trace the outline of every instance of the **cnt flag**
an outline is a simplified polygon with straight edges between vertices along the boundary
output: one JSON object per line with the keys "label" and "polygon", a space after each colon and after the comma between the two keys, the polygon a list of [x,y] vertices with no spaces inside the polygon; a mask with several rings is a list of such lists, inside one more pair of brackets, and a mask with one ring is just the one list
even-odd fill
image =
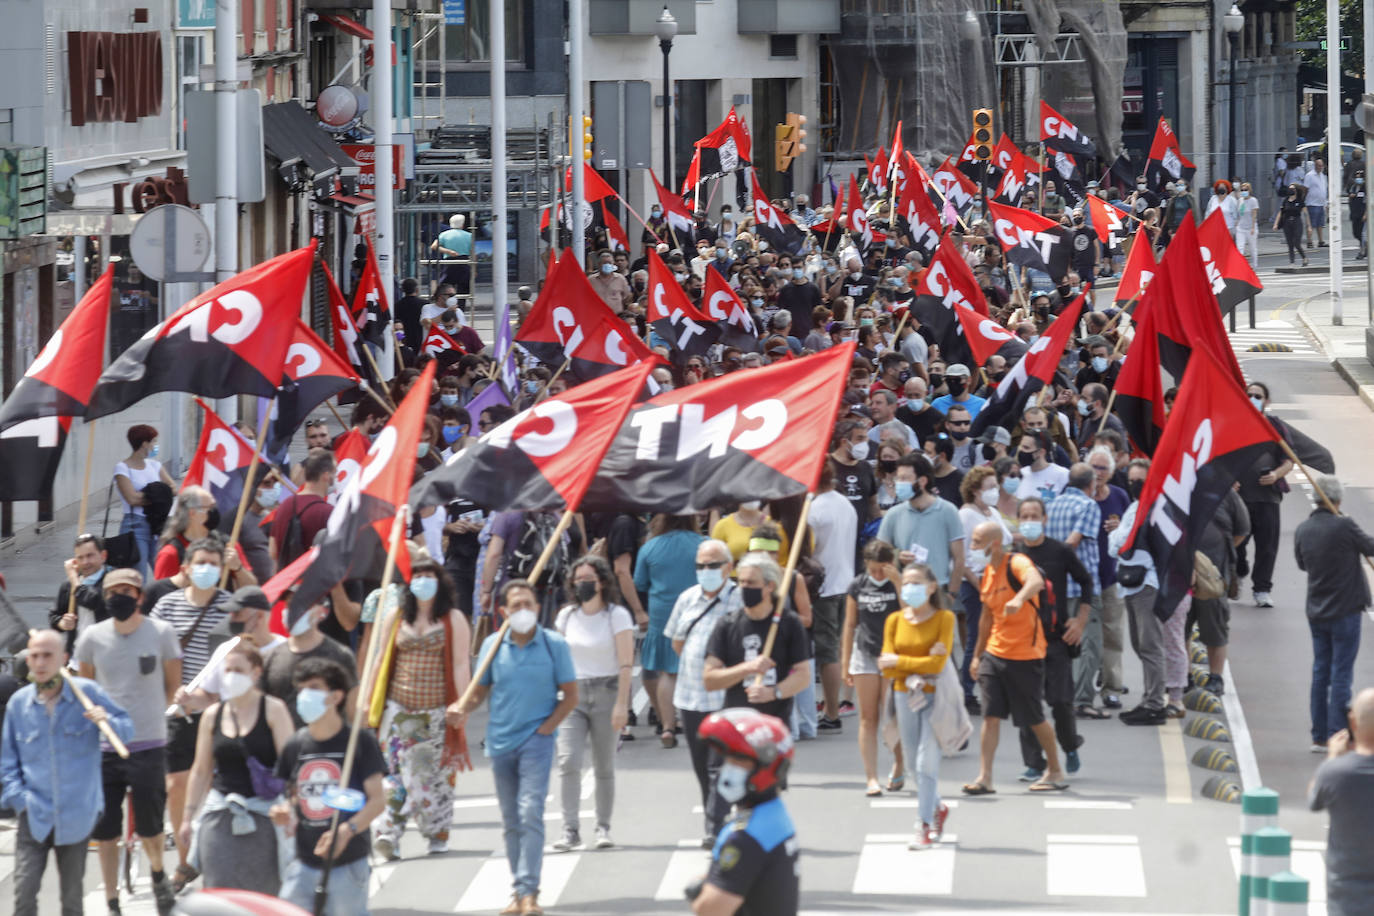
{"label": "cnt flag", "polygon": [[793,222],[791,218],[772,203],[764,193],[759,183],[756,171],[751,170],[754,209],[755,233],[769,243],[774,250],[794,255],[801,254],[805,239],[805,232]]}
{"label": "cnt flag", "polygon": [[898,189],[898,200],[897,215],[906,221],[911,244],[925,252],[928,258],[937,250],[942,233],[940,215],[930,197],[926,186],[914,171],[906,173],[906,177]]}
{"label": "cnt flag", "polygon": [[887,239],[886,235],[871,226],[869,216],[863,205],[855,179],[851,176],[848,183],[847,206],[846,214],[850,231],[860,234],[862,250],[866,253],[876,247],[885,245]]}
{"label": "cnt flag", "polygon": [[1148,157],[1145,172],[1146,181],[1150,190],[1158,192],[1165,183],[1178,180],[1191,181],[1196,169],[1193,163],[1183,156],[1176,135],[1165,119],[1161,115]]}
{"label": "cnt flag", "polygon": [[1049,150],[1066,153],[1073,156],[1091,158],[1096,155],[1095,142],[1043,100],[1040,105],[1040,142]]}
{"label": "cnt flag", "polygon": [[1124,222],[1128,215],[1114,205],[1094,195],[1087,195],[1089,221],[1103,246],[1108,249],[1116,249],[1127,233]]}
{"label": "cnt flag", "polygon": [[446,332],[440,324],[436,322],[430,326],[429,334],[424,339],[422,352],[433,357],[446,352],[455,352],[463,355],[466,351],[462,344]]}
{"label": "cnt flag", "polygon": [[[649,264],[646,317],[656,333],[670,344],[673,352],[684,362],[688,357],[704,355],[720,336],[720,327],[695,307],[655,250],[648,251]],[[708,267],[707,273],[720,273]]]}
{"label": "cnt flag", "polygon": [[369,236],[366,243],[367,251],[365,264],[354,293],[352,308],[353,322],[367,342],[378,348],[384,347],[386,334],[391,322],[391,314],[386,293],[381,282],[381,276],[375,252]]}
{"label": "cnt flag", "polygon": [[1197,233],[1200,250],[1207,277],[1223,315],[1230,313],[1239,303],[1261,292],[1263,287],[1247,259],[1240,253],[1231,233],[1226,226],[1224,214],[1219,208],[1198,227]]}
{"label": "cnt flag", "polygon": [[667,391],[635,407],[620,426],[581,505],[585,511],[696,513],[755,499],[771,500],[815,490],[832,431],[835,415],[853,360],[855,345],[851,341],[818,354]]}
{"label": "cnt flag", "polygon": [[950,158],[946,158],[937,171],[931,176],[929,182],[933,200],[942,207],[948,203],[962,219],[966,217],[979,193],[978,187],[961,171],[955,167]]}
{"label": "cnt flag", "polygon": [[740,119],[732,106],[724,121],[711,133],[695,142],[697,171],[693,185],[707,179],[752,166],[751,140],[745,123]]}
{"label": "cnt flag", "polygon": [[1153,455],[1165,425],[1166,416],[1164,407],[1158,332],[1150,309],[1142,309],[1135,324],[1135,333],[1114,387],[1116,399],[1116,411],[1136,448],[1147,455]]}
{"label": "cnt flag", "polygon": [[1056,283],[1067,275],[1070,257],[1069,231],[1054,221],[1030,211],[989,201],[988,208],[994,234],[1009,261],[1022,267],[1043,271]]}
{"label": "cnt flag", "polygon": [[684,240],[690,242],[693,235],[694,223],[692,211],[679,196],[664,188],[650,170],[650,176],[653,180],[658,200],[672,235],[681,233]]}
{"label": "cnt flag", "polygon": [[203,401],[196,397],[197,404],[202,408],[204,421],[197,449],[189,465],[180,490],[190,486],[199,486],[209,491],[214,498],[222,517],[233,518],[241,498],[254,451],[253,443],[224,421]]}
{"label": "cnt flag", "polygon": [[1120,281],[1114,295],[1114,305],[1131,312],[1142,297],[1153,278],[1157,267],[1149,234],[1142,228],[1138,230],[1130,247]]}
{"label": "cnt flag", "polygon": [[[912,314],[924,326],[929,328],[936,342],[952,346],[960,339],[962,332],[955,310],[956,306],[963,306],[983,317],[989,316],[988,304],[967,262],[947,234],[941,240],[929,267],[921,273],[915,289],[911,307]],[[957,344],[962,350],[966,350],[966,344]]]}
{"label": "cnt flag", "polygon": [[881,148],[873,160],[869,161],[867,156],[864,157],[868,167],[867,178],[869,186],[874,189],[881,195],[885,195],[887,191],[890,168],[886,148]]}
{"label": "cnt flag", "polygon": [[314,409],[330,398],[358,385],[360,380],[357,374],[303,322],[297,319],[295,336],[288,350],[282,379],[273,407],[274,415],[269,428],[264,456],[278,456],[284,454],[294,433]]}
{"label": "cnt flag", "polygon": [[727,347],[734,346],[745,352],[754,352],[758,350],[758,329],[751,314],[719,272],[713,269],[707,269],[702,301],[702,309],[708,318],[716,322],[720,330],[720,343]]}
{"label": "cnt flag", "polygon": [[976,437],[990,427],[999,426],[1010,428],[1016,425],[1030,397],[1048,385],[1059,369],[1061,360],[1085,306],[1085,298],[1080,295],[1057,316],[1046,332],[1032,343],[1022,358],[1009,370],[988,401],[973,420],[969,435]]}
{"label": "cnt flag", "polygon": [[1129,535],[1120,554],[1126,563],[1136,550],[1146,550],[1153,559],[1160,583],[1153,611],[1161,619],[1168,619],[1191,588],[1195,564],[1194,553],[1217,510],[1239,476],[1270,454],[1275,466],[1283,460],[1279,436],[1268,420],[1250,404],[1241,386],[1207,351],[1200,348],[1189,362],[1168,421],[1155,452]]}

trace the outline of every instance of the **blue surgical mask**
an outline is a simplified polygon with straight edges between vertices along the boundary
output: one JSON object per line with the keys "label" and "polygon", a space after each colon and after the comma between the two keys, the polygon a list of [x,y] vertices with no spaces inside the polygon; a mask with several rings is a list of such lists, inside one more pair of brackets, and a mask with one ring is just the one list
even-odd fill
{"label": "blue surgical mask", "polygon": [[1044,535],[1044,526],[1042,522],[1036,521],[1024,521],[1019,524],[1019,531],[1027,541],[1037,541]]}
{"label": "blue surgical mask", "polygon": [[327,691],[316,688],[304,688],[298,692],[296,699],[296,712],[305,723],[310,724],[321,718],[327,710],[328,695]]}
{"label": "blue surgical mask", "polygon": [[218,583],[221,571],[220,567],[214,564],[205,563],[192,566],[189,576],[194,586],[199,589],[208,589],[214,587]]}
{"label": "blue surgical mask", "polygon": [[439,398],[441,406],[452,407],[458,406],[460,400],[460,396],[456,394],[441,394]]}
{"label": "blue surgical mask", "polygon": [[260,489],[258,492],[258,502],[263,508],[269,509],[273,508],[279,504],[281,497],[281,486],[278,484],[271,487]]}
{"label": "blue surgical mask", "polygon": [[919,608],[925,604],[928,597],[928,588],[925,584],[907,583],[901,587],[901,600],[906,607]]}
{"label": "blue surgical mask", "polygon": [[723,569],[719,568],[713,569],[708,568],[695,570],[698,584],[705,592],[712,593],[717,591],[724,585],[725,575]]}
{"label": "blue surgical mask", "polygon": [[417,599],[423,601],[431,600],[436,596],[438,588],[438,579],[433,576],[420,576],[413,579],[409,584],[409,588],[413,596]]}
{"label": "blue surgical mask", "polygon": [[1105,373],[1109,366],[1109,361],[1106,357],[1092,357],[1091,364],[1094,371],[1099,374]]}
{"label": "blue surgical mask", "polygon": [[862,318],[859,322],[859,327],[871,327],[875,325],[875,320],[871,318]]}
{"label": "blue surgical mask", "polygon": [[1085,417],[1089,415],[1091,411],[1091,406],[1089,402],[1084,399],[1077,400],[1077,409],[1080,415]]}
{"label": "blue surgical mask", "polygon": [[764,299],[761,297],[752,297],[750,300],[750,304],[755,308],[762,308],[764,304]]}
{"label": "blue surgical mask", "polygon": [[600,265],[601,273],[609,275],[615,271],[615,265],[612,263],[604,263]]}
{"label": "blue surgical mask", "polygon": [[1003,490],[1010,495],[1015,496],[1019,488],[1020,482],[1020,478],[1008,477],[1003,480],[1001,484]]}
{"label": "blue surgical mask", "polygon": [[158,456],[160,448],[160,444],[155,443],[149,453],[149,457],[154,458]]}
{"label": "blue surgical mask", "polygon": [[422,442],[417,444],[417,458],[422,458],[426,456],[430,449],[430,443],[426,442]]}
{"label": "blue surgical mask", "polygon": [[540,381],[532,379],[524,381],[523,385],[525,392],[529,394],[536,394],[540,389]]}
{"label": "blue surgical mask", "polygon": [[914,483],[907,481],[895,481],[894,486],[895,494],[899,502],[910,501],[914,496],[915,492]]}
{"label": "blue surgical mask", "polygon": [[446,426],[441,429],[441,434],[446,444],[451,445],[458,441],[462,436],[462,428],[457,426]]}
{"label": "blue surgical mask", "polygon": [[795,279],[803,279],[805,276],[805,268],[798,267],[793,269],[792,274]]}

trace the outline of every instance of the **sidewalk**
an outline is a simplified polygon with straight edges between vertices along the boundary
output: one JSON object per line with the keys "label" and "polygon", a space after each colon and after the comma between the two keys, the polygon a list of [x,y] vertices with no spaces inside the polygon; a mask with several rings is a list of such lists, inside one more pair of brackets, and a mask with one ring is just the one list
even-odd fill
{"label": "sidewalk", "polygon": [[1368,305],[1362,289],[1359,294],[1345,297],[1343,303],[1343,325],[1332,325],[1331,302],[1329,296],[1319,296],[1298,306],[1298,319],[1315,338],[1319,348],[1335,370],[1347,382],[1370,409],[1374,411],[1374,368],[1367,349],[1366,336],[1371,327],[1368,321]]}

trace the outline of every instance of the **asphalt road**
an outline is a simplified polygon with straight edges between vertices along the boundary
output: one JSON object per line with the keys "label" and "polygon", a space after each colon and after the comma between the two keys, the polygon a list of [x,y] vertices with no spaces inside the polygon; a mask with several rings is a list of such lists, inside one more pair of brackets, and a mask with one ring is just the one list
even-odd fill
{"label": "asphalt road", "polygon": [[[1015,778],[1021,767],[1014,741],[1003,740],[995,773],[998,795],[980,799],[959,798],[958,787],[977,771],[973,749],[942,762],[940,786],[953,808],[942,847],[919,854],[905,850],[915,816],[914,791],[866,800],[853,719],[845,719],[844,731],[800,744],[787,799],[801,838],[804,913],[938,913],[946,911],[1213,914],[1234,912],[1239,807],[1203,797],[1202,786],[1214,773],[1188,763],[1196,750],[1217,744],[1185,736],[1177,720],[1161,728],[1130,728],[1115,721],[1083,722],[1083,766],[1067,792],[1053,798],[1029,794]],[[1294,868],[1313,881],[1313,899],[1323,899],[1321,856],[1326,831],[1324,818],[1305,812],[1305,786],[1319,759],[1308,752],[1307,695],[1311,648],[1302,608],[1305,582],[1292,560],[1291,533],[1309,510],[1305,490],[1298,485],[1282,507],[1283,534],[1272,609],[1254,608],[1248,586],[1234,605],[1226,716],[1235,741],[1225,745],[1242,764],[1235,781],[1272,787],[1282,794],[1281,825],[1295,834]],[[686,749],[664,750],[643,727],[638,741],[625,743],[617,757],[619,795],[613,829],[617,849],[547,856],[541,900],[551,912],[591,914],[685,913],[680,887],[705,868],[704,854],[694,846],[701,824]],[[1292,306],[1319,288],[1320,279],[1270,276],[1259,302],[1259,329],[1239,331],[1232,339],[1246,374],[1271,385],[1275,413],[1331,447],[1346,488],[1345,510],[1373,527],[1374,417],[1338,378],[1298,326]],[[489,770],[480,761],[476,772],[461,775],[449,855],[425,857],[422,841],[408,833],[402,844],[402,862],[375,867],[370,905],[375,914],[493,912],[505,903],[509,885]],[[0,824],[0,910],[10,904],[13,831]],[[87,870],[87,913],[104,913],[94,855]],[[1374,684],[1374,653],[1365,652],[1356,665],[1356,686]],[[126,916],[155,913],[147,891],[123,903]],[[43,913],[56,912],[56,876],[49,874],[40,900]],[[1128,702],[1139,693],[1139,669],[1127,651]],[[1285,342],[1292,353],[1248,353],[1250,345]],[[558,835],[557,800],[550,799],[549,838]]]}

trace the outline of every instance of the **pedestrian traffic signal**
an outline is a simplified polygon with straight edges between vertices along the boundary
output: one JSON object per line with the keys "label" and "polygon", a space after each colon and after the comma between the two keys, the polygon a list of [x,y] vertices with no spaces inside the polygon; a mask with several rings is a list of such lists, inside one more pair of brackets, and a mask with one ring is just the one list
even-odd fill
{"label": "pedestrian traffic signal", "polygon": [[786,172],[795,158],[807,149],[805,144],[806,132],[803,126],[806,122],[805,116],[797,113],[788,112],[784,123],[775,126],[775,169],[780,172]]}
{"label": "pedestrian traffic signal", "polygon": [[992,157],[994,149],[993,130],[993,113],[991,109],[977,109],[972,112],[973,128],[972,140],[974,148],[974,159],[981,161],[989,161]]}

